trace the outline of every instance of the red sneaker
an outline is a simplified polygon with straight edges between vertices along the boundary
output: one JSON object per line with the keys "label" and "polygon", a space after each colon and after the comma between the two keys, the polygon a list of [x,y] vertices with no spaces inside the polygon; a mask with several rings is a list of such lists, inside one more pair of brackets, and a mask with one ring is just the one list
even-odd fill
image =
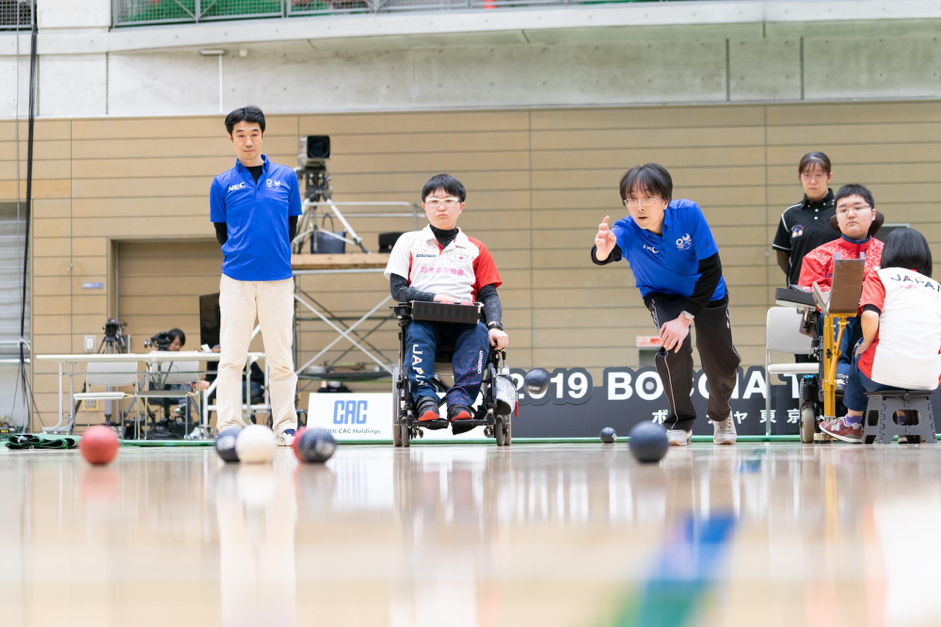
{"label": "red sneaker", "polygon": [[839,440],[851,443],[862,443],[862,427],[861,423],[846,423],[844,416],[832,422],[825,421],[821,422],[819,426],[821,431]]}

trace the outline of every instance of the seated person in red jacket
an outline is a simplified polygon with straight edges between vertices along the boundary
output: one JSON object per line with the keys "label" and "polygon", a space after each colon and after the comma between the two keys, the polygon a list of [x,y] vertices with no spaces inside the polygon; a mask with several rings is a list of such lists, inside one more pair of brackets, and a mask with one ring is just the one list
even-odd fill
{"label": "seated person in red jacket", "polygon": [[848,413],[837,421],[821,423],[821,430],[840,440],[857,443],[862,439],[862,416],[868,404],[865,393],[896,389],[934,391],[941,380],[941,284],[932,279],[932,257],[928,243],[922,234],[906,227],[892,232],[886,240],[882,260],[883,268],[873,272],[865,279],[860,304],[862,337],[854,352],[854,358],[843,400]]}
{"label": "seated person in red jacket", "polygon": [[[817,247],[803,257],[799,281],[799,287],[810,291],[815,281],[823,292],[830,291],[833,273],[834,261],[837,254],[842,259],[857,259],[862,253],[865,257],[865,277],[880,267],[883,243],[872,236],[882,224],[883,217],[874,209],[874,200],[870,191],[864,186],[857,184],[848,184],[840,188],[835,197],[835,220],[842,237]],[[838,384],[841,389],[845,384],[845,376],[849,373],[851,357],[849,351],[851,337],[858,319],[847,322],[840,348],[842,353],[837,369],[840,380]],[[822,334],[823,317],[818,322],[818,332]]]}
{"label": "seated person in red jacket", "polygon": [[[449,421],[473,418],[470,408],[477,396],[482,382],[482,366],[492,345],[498,350],[507,347],[508,339],[501,322],[502,308],[496,291],[502,282],[491,254],[481,241],[468,237],[456,224],[465,206],[466,190],[462,183],[451,175],[441,174],[431,178],[422,189],[422,205],[430,224],[422,230],[402,234],[393,248],[384,274],[390,281],[391,294],[399,303],[420,300],[453,303],[482,302],[487,323],[467,324],[413,320],[407,327],[405,365],[412,397],[417,407],[418,420],[429,429],[445,428]],[[434,376],[434,360],[438,343],[453,343],[455,347],[452,361],[454,382],[447,395],[448,421],[440,418],[437,393],[429,380]]]}

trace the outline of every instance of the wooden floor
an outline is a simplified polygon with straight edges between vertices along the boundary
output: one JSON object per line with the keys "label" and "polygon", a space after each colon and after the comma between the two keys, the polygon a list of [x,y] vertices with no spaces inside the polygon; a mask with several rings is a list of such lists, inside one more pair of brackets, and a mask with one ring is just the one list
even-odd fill
{"label": "wooden floor", "polygon": [[299,466],[290,450],[280,450],[272,465],[223,465],[208,448],[125,449],[107,468],[91,468],[74,451],[0,452],[0,623],[7,626],[140,625],[508,626],[669,625],[825,626],[940,625],[941,447],[751,444],[720,448],[699,444],[671,451],[659,465],[641,466],[632,459],[625,444],[514,444],[509,451],[486,445],[425,445],[397,451],[388,446],[341,446],[327,466]]}

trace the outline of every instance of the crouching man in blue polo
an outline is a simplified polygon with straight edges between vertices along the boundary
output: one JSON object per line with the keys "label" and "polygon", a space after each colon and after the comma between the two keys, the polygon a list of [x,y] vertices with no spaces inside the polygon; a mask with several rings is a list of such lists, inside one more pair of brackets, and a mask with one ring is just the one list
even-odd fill
{"label": "crouching man in blue polo", "polygon": [[297,178],[293,169],[270,162],[261,151],[265,128],[265,116],[259,108],[250,106],[234,110],[226,117],[225,126],[237,156],[236,166],[214,178],[210,190],[210,216],[224,255],[219,302],[221,315],[220,334],[221,356],[218,369],[218,431],[242,425],[241,377],[257,315],[264,343],[275,434],[279,445],[288,446],[293,443],[297,424],[295,404],[296,384],[292,352],[294,301],[294,287],[290,247],[302,209]]}
{"label": "crouching man in blue polo", "polygon": [[672,200],[673,184],[669,171],[657,164],[650,163],[629,169],[620,181],[620,197],[631,215],[618,221],[609,229],[607,215],[599,226],[591,256],[594,263],[601,265],[623,260],[628,261],[645,304],[660,334],[661,348],[655,356],[655,362],[666,394],[670,412],[664,423],[670,445],[687,446],[696,415],[691,396],[693,388],[693,363],[690,327],[695,325],[697,346],[708,383],[709,400],[707,414],[714,427],[714,443],[734,444],[737,437],[729,402],[736,384],[740,358],[733,344],[728,307],[729,299],[716,243],[700,207],[690,200]]}

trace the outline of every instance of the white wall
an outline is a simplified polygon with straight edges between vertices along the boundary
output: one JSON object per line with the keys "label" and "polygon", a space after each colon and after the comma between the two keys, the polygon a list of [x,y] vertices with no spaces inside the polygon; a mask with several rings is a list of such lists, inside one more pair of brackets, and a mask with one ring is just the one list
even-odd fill
{"label": "white wall", "polygon": [[[109,30],[111,0],[45,0],[40,3],[40,115],[50,117],[216,113],[251,101],[273,112],[297,112],[488,107],[618,105],[660,103],[932,98],[941,96],[941,51],[937,34],[941,25],[941,4],[910,0],[838,2],[688,2],[573,6],[569,8],[236,21]],[[16,66],[15,35],[0,35],[0,84],[13,85]],[[30,37],[20,34],[20,115],[26,112],[25,71]],[[0,117],[14,116],[15,90],[0,90]],[[225,50],[220,80],[219,58],[199,55],[205,46]]]}

